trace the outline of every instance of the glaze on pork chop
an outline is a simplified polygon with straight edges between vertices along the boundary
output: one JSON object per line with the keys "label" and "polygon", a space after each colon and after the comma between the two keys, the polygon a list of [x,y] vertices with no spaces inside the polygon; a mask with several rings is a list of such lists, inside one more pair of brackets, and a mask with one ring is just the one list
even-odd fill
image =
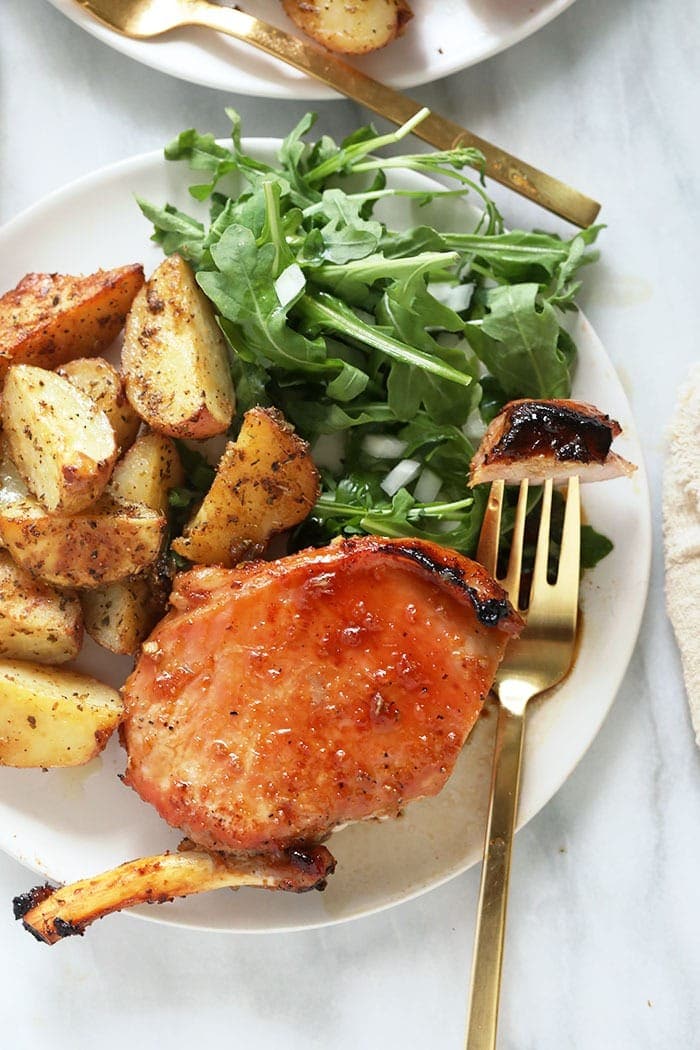
{"label": "glaze on pork chop", "polygon": [[129,756],[125,780],[168,821],[204,847],[222,850],[264,852],[322,839],[338,825],[371,817],[395,816],[408,801],[440,792],[479,713],[509,637],[522,626],[502,590],[479,565],[440,546],[416,540],[359,537],[271,562],[250,563],[231,570],[201,567],[178,577],[171,599],[173,609],[153,632],[123,690],[126,712],[121,735]]}

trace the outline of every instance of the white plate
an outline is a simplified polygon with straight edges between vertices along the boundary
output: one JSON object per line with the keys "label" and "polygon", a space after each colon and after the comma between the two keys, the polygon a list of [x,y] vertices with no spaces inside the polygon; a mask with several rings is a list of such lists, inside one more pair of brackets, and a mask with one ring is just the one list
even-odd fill
{"label": "white plate", "polygon": [[[415,16],[401,39],[373,55],[351,60],[365,73],[392,86],[403,89],[430,82],[477,63],[509,47],[538,30],[571,5],[571,0],[432,0],[410,0]],[[194,27],[182,29],[150,41],[129,40],[101,24],[74,0],[49,0],[59,11],[104,43],[145,65],[193,83],[238,94],[293,99],[321,99],[338,97],[331,89],[245,44],[209,30]],[[285,15],[278,0],[240,3],[241,9],[298,36],[303,35]]]}
{"label": "white plate", "polygon": [[[575,394],[602,407],[621,422],[625,432],[615,447],[640,466],[634,478],[585,487],[585,505],[590,521],[615,541],[614,552],[586,577],[583,589],[583,632],[578,662],[566,682],[547,702],[533,706],[528,725],[519,824],[523,825],[551,798],[589,747],[614,699],[634,645],[645,601],[650,559],[650,513],[645,472],[629,404],[605,351],[585,318],[577,316],[572,329],[581,353]],[[235,894],[225,890],[140,911],[149,919],[201,928],[237,931],[266,931],[315,927],[355,918],[404,901],[460,873],[479,859],[482,843],[494,717],[481,718],[448,785],[438,797],[412,804],[400,820],[351,826],[331,837],[330,845],[339,865],[325,892],[294,895],[244,889]],[[174,847],[181,838],[116,778],[124,765],[124,754],[114,738],[102,757],[82,769],[42,771],[0,769],[0,847],[40,874],[64,882],[96,873],[130,859]],[[26,271],[80,273],[142,260],[148,273],[161,257],[149,240],[149,225],[133,203],[134,192],[157,204],[167,200],[191,211],[195,205],[185,190],[192,177],[184,165],[164,162],[159,152],[125,161],[82,179],[37,204],[0,231],[0,289],[11,288]],[[403,198],[382,215],[394,225],[449,222],[469,229],[474,217],[466,205],[450,198],[439,202],[440,217]],[[80,666],[120,684],[130,662],[86,645]],[[259,140],[247,143],[262,159],[272,160],[275,141]],[[400,177],[403,185],[424,189],[430,181],[414,173]],[[20,892],[37,881],[29,872]]]}

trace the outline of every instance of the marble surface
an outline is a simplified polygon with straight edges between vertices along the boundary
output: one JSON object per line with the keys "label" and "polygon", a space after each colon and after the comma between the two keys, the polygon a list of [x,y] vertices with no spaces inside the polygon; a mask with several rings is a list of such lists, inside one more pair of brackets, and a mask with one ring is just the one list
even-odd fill
{"label": "marble surface", "polygon": [[[603,260],[588,276],[582,302],[624,380],[642,433],[654,497],[655,551],[650,596],[637,649],[615,705],[593,746],[554,800],[518,835],[515,851],[499,1046],[507,1050],[689,1050],[700,1045],[700,756],[693,743],[675,644],[664,612],[659,499],[666,431],[679,383],[699,351],[700,299],[695,291],[697,229],[700,224],[697,55],[700,44],[700,12],[695,0],[660,5],[652,0],[581,0],[533,38],[479,66],[413,92],[420,99],[604,201]],[[413,902],[347,926],[284,936],[205,935],[116,916],[51,950],[33,942],[10,917],[9,898],[32,882],[28,871],[0,855],[0,1003],[4,1047],[13,1050],[165,1045],[174,1049],[216,1040],[268,1050],[461,1047],[478,880],[476,870]],[[144,69],[86,36],[42,0],[1,4],[0,221],[6,221],[46,193],[99,166],[160,145],[186,125],[225,133],[224,103],[236,105],[250,134],[282,134],[306,106],[223,96]],[[355,105],[319,102],[320,125],[338,135],[350,130],[361,118]],[[544,222],[542,216],[515,198],[500,197],[509,224]]]}

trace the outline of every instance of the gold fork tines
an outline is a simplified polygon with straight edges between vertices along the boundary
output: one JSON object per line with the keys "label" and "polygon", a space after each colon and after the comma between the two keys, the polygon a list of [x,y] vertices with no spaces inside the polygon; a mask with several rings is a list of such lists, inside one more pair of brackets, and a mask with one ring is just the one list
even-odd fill
{"label": "gold fork tines", "polygon": [[[232,7],[224,7],[206,0],[77,0],[86,10],[118,32],[137,39],[147,39],[181,26],[199,26],[214,29],[249,44],[355,100],[386,119],[400,125],[407,123],[422,110],[421,103],[371,78],[346,62],[325,51]],[[594,222],[600,210],[600,204],[551,176],[530,165],[439,114],[431,113],[413,129],[415,135],[442,151],[465,146],[477,148],[485,157],[485,173],[496,181],[553,213],[580,227],[586,227]]]}
{"label": "gold fork tines", "polygon": [[[529,482],[521,482],[507,572],[501,582],[514,605],[527,621],[521,637],[509,645],[493,686],[499,705],[474,952],[466,1049],[471,1050],[495,1050],[512,843],[517,814],[526,706],[531,699],[560,682],[572,665],[575,649],[580,568],[580,507],[579,478],[569,480],[557,575],[553,583],[549,578],[549,562],[553,481],[544,482],[532,581],[528,589],[523,585],[522,564]],[[492,484],[476,556],[493,575],[497,575],[500,527],[505,491],[504,482],[498,481]]]}

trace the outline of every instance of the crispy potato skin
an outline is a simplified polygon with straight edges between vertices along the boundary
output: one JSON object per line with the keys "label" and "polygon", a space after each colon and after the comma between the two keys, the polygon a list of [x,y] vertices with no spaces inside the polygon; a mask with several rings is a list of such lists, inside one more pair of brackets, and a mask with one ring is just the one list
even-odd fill
{"label": "crispy potato skin", "polygon": [[12,363],[33,364],[50,370],[75,358],[101,354],[109,347],[123,327],[128,309],[145,279],[141,265],[134,264],[82,277],[54,274],[27,274],[15,288],[0,297],[0,384]]}
{"label": "crispy potato skin", "polygon": [[17,661],[0,660],[0,764],[19,767],[75,766],[87,762],[101,751],[120,720],[124,708],[117,691],[88,676],[66,670]]}
{"label": "crispy potato skin", "polygon": [[175,539],[171,545],[177,553],[197,564],[219,564],[230,568],[244,557],[259,554],[273,535],[299,524],[310,512],[319,493],[319,476],[310,454],[308,444],[298,437],[293,428],[276,409],[255,408],[247,411],[237,442],[228,444],[221,459],[213,485],[183,536]]}
{"label": "crispy potato skin", "polygon": [[48,664],[61,664],[76,657],[82,644],[83,624],[80,603],[74,595],[64,593],[36,579],[14,563],[6,551],[0,551],[0,657],[27,660]]}
{"label": "crispy potato skin", "polygon": [[117,454],[114,431],[106,414],[84,393],[62,376],[35,366],[17,365],[8,370],[2,400],[2,414],[4,433],[10,455],[30,490],[47,510],[69,514],[81,511],[99,497],[110,478]]}
{"label": "crispy potato skin", "polygon": [[15,561],[33,575],[60,587],[91,588],[116,581],[141,572],[156,561],[160,550],[167,525],[165,516],[142,505],[124,503],[104,496],[91,507],[77,515],[48,514],[37,501],[28,497],[0,506],[0,537]]}
{"label": "crispy potato skin", "polygon": [[391,42],[404,31],[406,24],[414,15],[405,0],[282,0],[282,5],[286,13],[299,28],[330,50],[341,53],[361,55],[382,48]]}
{"label": "crispy potato skin", "polygon": [[184,481],[184,473],[175,443],[168,437],[153,431],[142,434],[116,465],[109,486],[109,492],[115,497],[130,503],[139,503],[165,514],[168,509],[168,494],[172,488],[182,485]]}
{"label": "crispy potato skin", "polygon": [[115,368],[102,357],[76,359],[58,369],[58,374],[66,378],[92,400],[100,410],[104,411],[113,428],[118,452],[123,453],[129,449],[135,440],[142,422],[127,399],[123,380]]}
{"label": "crispy potato skin", "polygon": [[164,260],[135,299],[127,319],[122,359],[128,398],[139,415],[152,429],[169,436],[201,440],[225,432],[230,424],[235,408],[235,398],[230,372],[227,346],[210,303],[199,288],[188,264],[177,254]]}

